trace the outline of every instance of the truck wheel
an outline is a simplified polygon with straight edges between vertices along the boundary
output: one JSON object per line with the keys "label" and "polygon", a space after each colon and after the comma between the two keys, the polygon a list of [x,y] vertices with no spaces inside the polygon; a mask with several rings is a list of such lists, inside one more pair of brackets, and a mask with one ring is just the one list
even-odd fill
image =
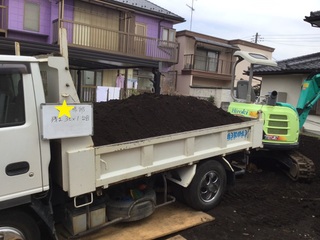
{"label": "truck wheel", "polygon": [[191,207],[197,210],[201,210],[205,211],[213,208],[218,205],[221,200],[226,188],[227,179],[225,170],[223,166],[219,162],[215,161],[209,161],[198,165],[195,175],[189,186],[185,188],[183,193],[186,203]]}
{"label": "truck wheel", "polygon": [[8,211],[0,212],[0,239],[4,239],[5,240],[9,239],[34,240],[40,240],[40,232],[39,228],[34,219],[27,214],[23,212],[14,210],[15,211]]}

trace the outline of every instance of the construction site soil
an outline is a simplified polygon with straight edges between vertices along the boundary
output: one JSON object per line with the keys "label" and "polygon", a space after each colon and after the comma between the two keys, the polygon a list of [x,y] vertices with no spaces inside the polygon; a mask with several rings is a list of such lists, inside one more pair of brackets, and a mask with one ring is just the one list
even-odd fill
{"label": "construction site soil", "polygon": [[[316,176],[312,182],[294,182],[280,170],[272,159],[260,159],[257,163],[257,169],[247,172],[243,176],[236,179],[236,184],[229,188],[222,201],[217,207],[207,212],[214,217],[214,221],[174,234],[173,236],[179,234],[188,240],[226,239],[231,240],[257,239],[261,240],[278,239],[290,240],[311,239],[320,239],[320,137],[309,135],[301,135],[299,151],[315,162]],[[126,100],[95,104],[95,132],[94,141],[96,145],[101,145],[178,132],[238,122],[242,120],[215,107],[209,102],[189,97],[184,97],[142,94],[144,95],[134,96]],[[101,128],[97,128],[100,124]]]}

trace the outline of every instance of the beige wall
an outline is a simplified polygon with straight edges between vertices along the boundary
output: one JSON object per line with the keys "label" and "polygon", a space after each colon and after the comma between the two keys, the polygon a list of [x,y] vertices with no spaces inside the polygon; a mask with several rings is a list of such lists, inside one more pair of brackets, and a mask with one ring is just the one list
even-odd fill
{"label": "beige wall", "polygon": [[177,94],[186,95],[190,95],[190,87],[192,80],[192,76],[190,75],[181,75],[180,73],[180,77],[178,74],[177,83],[177,88],[176,90]]}
{"label": "beige wall", "polygon": [[179,75],[180,73],[181,75],[181,71],[184,67],[184,55],[189,54],[194,54],[194,48],[195,40],[192,38],[185,36],[180,36],[182,37],[178,37],[177,39],[178,43],[179,41],[180,47],[178,62],[179,63],[174,66],[174,70],[177,70]]}
{"label": "beige wall", "polygon": [[220,87],[229,88],[230,86],[230,81],[220,80],[214,80],[210,79],[200,78],[193,77],[192,86],[212,87]]}

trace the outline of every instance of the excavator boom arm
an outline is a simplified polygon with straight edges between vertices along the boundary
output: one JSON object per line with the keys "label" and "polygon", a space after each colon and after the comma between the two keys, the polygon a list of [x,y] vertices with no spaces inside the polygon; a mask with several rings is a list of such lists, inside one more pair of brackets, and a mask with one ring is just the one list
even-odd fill
{"label": "excavator boom arm", "polygon": [[317,102],[320,98],[320,74],[315,74],[310,76],[303,82],[299,99],[297,105],[297,109],[299,116],[299,124],[300,130],[304,124],[309,113],[312,108]]}

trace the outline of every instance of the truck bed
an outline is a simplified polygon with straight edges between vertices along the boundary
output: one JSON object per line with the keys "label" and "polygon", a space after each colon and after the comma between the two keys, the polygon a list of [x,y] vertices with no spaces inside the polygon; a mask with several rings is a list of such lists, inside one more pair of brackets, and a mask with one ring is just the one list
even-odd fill
{"label": "truck bed", "polygon": [[[76,196],[86,192],[93,191],[98,187],[106,188],[110,185],[131,179],[143,176],[149,176],[155,173],[164,171],[186,165],[190,165],[201,160],[217,156],[229,154],[247,149],[261,147],[262,145],[262,122],[258,120],[245,121],[245,122],[179,133],[120,143],[107,145],[80,150],[67,152],[68,157],[69,181],[69,196]],[[94,156],[95,161],[87,161],[92,158],[89,156]],[[95,182],[89,180],[95,178]]]}

